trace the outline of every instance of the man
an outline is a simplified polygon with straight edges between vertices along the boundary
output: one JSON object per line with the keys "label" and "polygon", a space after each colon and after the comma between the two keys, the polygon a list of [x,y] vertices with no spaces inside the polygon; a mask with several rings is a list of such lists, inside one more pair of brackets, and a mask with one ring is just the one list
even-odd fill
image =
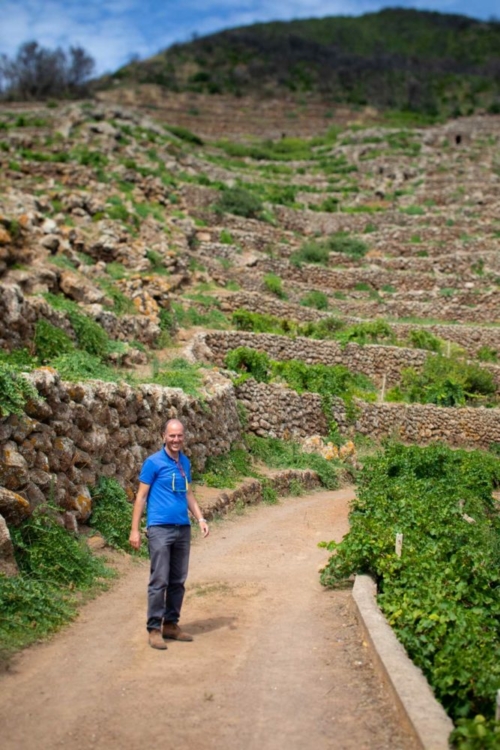
{"label": "man", "polygon": [[208,525],[201,512],[191,488],[191,469],[189,460],[182,452],[184,437],[184,426],[178,419],[171,419],[166,423],[163,436],[164,448],[146,459],[142,467],[139,479],[139,486],[134,505],[129,542],[134,549],[139,549],[141,543],[140,522],[147,501],[147,532],[151,567],[148,591],[148,611],[147,628],[149,632],[149,643],[151,647],[163,650],[168,649],[165,640],[192,641],[192,636],[181,630],[178,624],[184,595],[189,561],[191,529],[188,509],[199,523],[204,538],[209,534]]}

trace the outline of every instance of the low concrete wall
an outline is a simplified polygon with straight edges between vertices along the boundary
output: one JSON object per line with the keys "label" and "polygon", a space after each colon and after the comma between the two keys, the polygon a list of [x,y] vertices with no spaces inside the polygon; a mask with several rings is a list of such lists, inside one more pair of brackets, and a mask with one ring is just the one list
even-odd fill
{"label": "low concrete wall", "polygon": [[411,661],[381,612],[376,602],[376,584],[369,576],[357,575],[353,589],[353,598],[357,608],[358,617],[374,655],[376,664],[384,680],[392,692],[401,716],[412,733],[419,748],[423,750],[448,750],[449,746],[448,738],[453,728],[453,724],[441,705],[437,702],[427,681],[422,672]]}

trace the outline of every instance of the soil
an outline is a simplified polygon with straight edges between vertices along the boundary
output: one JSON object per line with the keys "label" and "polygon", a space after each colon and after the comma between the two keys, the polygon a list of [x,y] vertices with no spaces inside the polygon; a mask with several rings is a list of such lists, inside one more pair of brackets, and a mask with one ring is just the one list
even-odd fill
{"label": "soil", "polygon": [[51,640],[20,653],[0,680],[0,724],[3,750],[45,750],[75,746],[81,750],[119,748],[142,750],[158,745],[167,750],[235,750],[329,749],[342,750],[410,750],[417,746],[402,727],[392,701],[376,672],[354,614],[350,590],[327,591],[319,585],[318,570],[329,554],[316,545],[323,540],[340,539],[347,530],[347,510],[352,491],[348,489],[285,499],[275,506],[256,506],[212,524],[208,539],[195,538],[181,626],[195,636],[192,643],[169,642],[166,652],[149,648],[144,624],[148,562],[134,562],[127,556],[122,557],[123,574],[111,590],[84,606],[78,620]]}

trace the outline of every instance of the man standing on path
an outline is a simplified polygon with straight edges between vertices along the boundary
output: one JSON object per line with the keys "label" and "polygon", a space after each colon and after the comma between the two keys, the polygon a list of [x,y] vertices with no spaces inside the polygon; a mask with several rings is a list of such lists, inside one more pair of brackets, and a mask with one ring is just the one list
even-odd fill
{"label": "man standing on path", "polygon": [[139,549],[141,543],[140,522],[147,501],[147,532],[151,567],[148,591],[148,611],[147,626],[150,646],[164,651],[167,647],[164,639],[192,641],[192,636],[181,630],[178,624],[184,595],[189,561],[191,530],[188,510],[194,515],[205,538],[209,533],[208,525],[201,512],[191,488],[191,469],[189,460],[182,452],[184,437],[184,426],[177,418],[166,422],[163,436],[164,448],[147,458],[143,464],[139,479],[139,486],[134,505],[129,542],[134,549]]}

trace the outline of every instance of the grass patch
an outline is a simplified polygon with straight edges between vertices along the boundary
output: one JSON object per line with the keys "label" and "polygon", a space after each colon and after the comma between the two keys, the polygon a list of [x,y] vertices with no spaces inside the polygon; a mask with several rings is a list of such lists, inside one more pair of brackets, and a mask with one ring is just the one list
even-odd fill
{"label": "grass patch", "polygon": [[287,296],[283,288],[283,283],[281,278],[275,274],[271,273],[265,275],[263,279],[263,283],[265,290],[269,292],[280,299],[287,299]]}
{"label": "grass patch", "polygon": [[[116,480],[111,478],[100,477],[96,485],[91,489],[92,503],[92,513],[88,522],[90,526],[100,533],[109,546],[131,552],[129,538],[133,506],[127,499],[126,492]],[[144,547],[141,555],[145,556],[147,553]]]}
{"label": "grass patch", "polygon": [[31,382],[22,374],[21,370],[26,368],[20,363],[16,363],[15,356],[13,361],[4,360],[0,359],[0,416],[5,417],[11,414],[22,414],[27,401],[31,399],[35,400],[40,398],[38,392]]}
{"label": "grass patch", "polygon": [[219,198],[214,206],[214,210],[219,214],[229,213],[248,218],[262,219],[264,210],[262,202],[256,195],[242,187],[236,187],[232,188],[227,188],[221,191]]}
{"label": "grass patch", "polygon": [[309,241],[303,244],[299,250],[293,253],[290,257],[290,262],[299,267],[302,263],[313,263],[327,266],[329,262],[329,257],[331,252],[343,253],[354,259],[364,257],[368,250],[368,246],[361,240],[351,237],[346,232],[339,232],[322,241]]}
{"label": "grass patch", "polygon": [[323,292],[316,290],[308,292],[305,296],[301,298],[300,303],[301,305],[314,308],[318,310],[327,310],[329,306],[328,296]]}
{"label": "grass patch", "polygon": [[426,403],[446,407],[456,407],[484,405],[489,406],[496,405],[496,386],[492,373],[473,363],[468,362],[457,357],[448,357],[437,354],[428,356],[421,371],[411,368],[406,368],[402,372],[400,385],[390,390],[386,397],[388,401],[402,401],[410,403]]}
{"label": "grass patch", "polygon": [[180,388],[186,393],[190,395],[199,397],[202,383],[202,378],[199,366],[191,364],[186,360],[182,358],[175,358],[164,365],[154,373],[153,377],[144,382],[152,382],[165,387],[176,388]]}

